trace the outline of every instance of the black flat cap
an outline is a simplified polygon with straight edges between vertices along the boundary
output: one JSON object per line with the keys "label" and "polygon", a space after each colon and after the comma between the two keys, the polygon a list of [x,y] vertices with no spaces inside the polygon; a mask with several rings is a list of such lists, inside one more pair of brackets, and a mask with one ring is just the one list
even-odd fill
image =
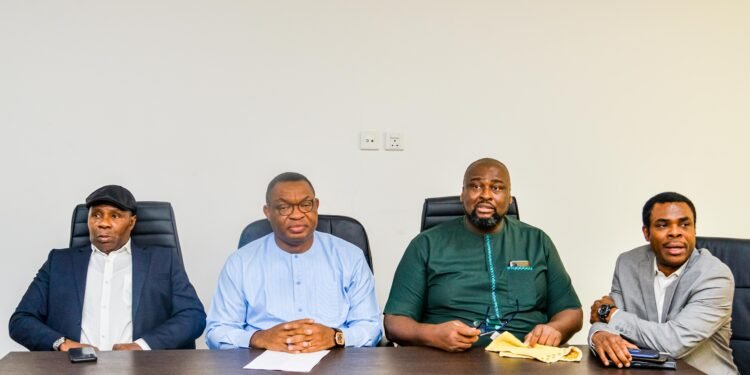
{"label": "black flat cap", "polygon": [[122,186],[114,185],[107,185],[96,190],[86,198],[86,208],[100,204],[110,204],[122,210],[128,210],[135,213],[136,209],[136,201],[131,192]]}

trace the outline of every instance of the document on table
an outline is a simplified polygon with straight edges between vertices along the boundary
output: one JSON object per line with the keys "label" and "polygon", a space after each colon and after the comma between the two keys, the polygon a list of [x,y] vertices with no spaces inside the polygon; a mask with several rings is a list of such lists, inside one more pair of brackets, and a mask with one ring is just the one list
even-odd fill
{"label": "document on table", "polygon": [[315,365],[330,351],[326,350],[310,353],[306,353],[294,354],[267,350],[245,366],[244,369],[276,370],[298,372],[310,372]]}

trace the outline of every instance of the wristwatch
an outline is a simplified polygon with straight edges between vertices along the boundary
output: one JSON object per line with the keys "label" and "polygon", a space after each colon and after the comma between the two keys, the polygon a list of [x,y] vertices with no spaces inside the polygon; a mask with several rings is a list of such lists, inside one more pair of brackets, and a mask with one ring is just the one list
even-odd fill
{"label": "wristwatch", "polygon": [[345,345],[345,341],[344,334],[340,329],[334,328],[333,327],[334,333],[334,342],[336,347],[344,347]]}
{"label": "wristwatch", "polygon": [[615,305],[609,304],[603,304],[598,308],[597,313],[598,317],[601,322],[608,323],[607,317],[608,318],[612,309],[616,307]]}
{"label": "wristwatch", "polygon": [[60,350],[60,346],[65,342],[65,337],[61,337],[59,338],[53,342],[52,347],[54,351],[58,351]]}

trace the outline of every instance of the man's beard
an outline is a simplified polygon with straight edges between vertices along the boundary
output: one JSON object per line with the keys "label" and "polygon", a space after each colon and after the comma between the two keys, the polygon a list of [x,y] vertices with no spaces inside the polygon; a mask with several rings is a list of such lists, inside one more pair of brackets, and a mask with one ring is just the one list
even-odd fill
{"label": "man's beard", "polygon": [[502,222],[504,215],[497,214],[497,211],[494,212],[491,217],[487,218],[480,218],[476,212],[476,208],[474,208],[471,213],[466,213],[469,220],[475,227],[483,231],[487,231],[495,229]]}

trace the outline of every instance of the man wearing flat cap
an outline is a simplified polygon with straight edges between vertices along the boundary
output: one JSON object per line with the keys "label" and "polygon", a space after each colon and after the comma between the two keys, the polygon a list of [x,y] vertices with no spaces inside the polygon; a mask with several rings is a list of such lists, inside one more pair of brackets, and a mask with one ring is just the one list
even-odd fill
{"label": "man wearing flat cap", "polygon": [[10,336],[17,342],[33,351],[52,350],[66,351],[72,348],[92,346],[101,350],[141,350],[195,348],[195,338],[200,336],[205,326],[204,308],[186,274],[181,257],[176,248],[156,247],[142,247],[131,241],[130,236],[136,222],[136,200],[128,190],[120,186],[108,185],[94,191],[86,200],[91,245],[76,248],[52,250],[26,292],[9,322]]}

